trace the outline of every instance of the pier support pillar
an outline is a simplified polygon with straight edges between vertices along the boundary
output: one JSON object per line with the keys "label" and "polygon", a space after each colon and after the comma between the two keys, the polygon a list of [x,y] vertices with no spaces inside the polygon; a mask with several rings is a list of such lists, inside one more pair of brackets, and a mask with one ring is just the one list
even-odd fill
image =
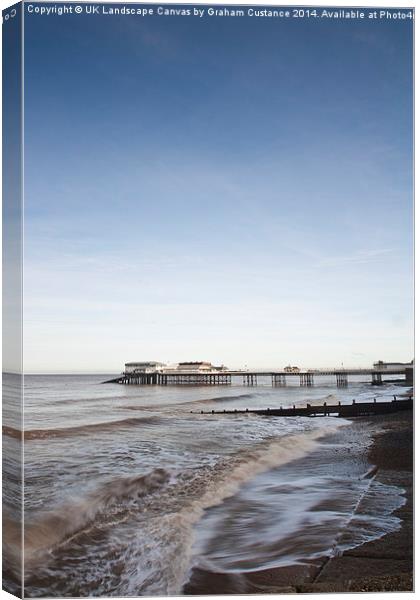
{"label": "pier support pillar", "polygon": [[300,373],[299,378],[300,376],[300,385],[303,386],[313,386],[314,382],[313,374],[311,373]]}
{"label": "pier support pillar", "polygon": [[382,385],[383,383],[382,378],[382,374],[377,372],[376,373],[372,373],[372,385]]}
{"label": "pier support pillar", "polygon": [[246,385],[250,386],[257,385],[257,375],[251,374],[246,374],[246,376],[244,376],[244,384],[246,380]]}
{"label": "pier support pillar", "polygon": [[274,386],[286,386],[286,376],[281,374],[273,374],[271,377],[273,387]]}
{"label": "pier support pillar", "polygon": [[347,387],[348,385],[348,377],[347,373],[336,373],[337,388],[338,387]]}
{"label": "pier support pillar", "polygon": [[405,369],[405,381],[406,385],[413,385],[413,368],[411,367]]}

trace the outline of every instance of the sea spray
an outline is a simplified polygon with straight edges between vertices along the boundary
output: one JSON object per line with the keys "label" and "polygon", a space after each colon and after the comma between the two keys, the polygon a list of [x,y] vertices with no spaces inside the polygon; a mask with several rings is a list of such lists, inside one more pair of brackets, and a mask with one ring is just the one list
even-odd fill
{"label": "sea spray", "polygon": [[[163,469],[156,469],[149,474],[142,476],[124,477],[113,479],[90,493],[86,497],[70,501],[49,512],[38,514],[36,522],[25,524],[24,536],[25,574],[30,577],[32,570],[38,568],[40,560],[43,564],[47,555],[60,544],[68,542],[72,535],[86,529],[96,518],[101,513],[112,512],[115,507],[122,504],[126,508],[128,503],[136,503],[147,495],[155,492],[170,480],[169,473]],[[9,522],[6,541],[11,547],[7,553],[18,558],[18,549],[17,526]],[[14,570],[17,565],[15,560]]]}

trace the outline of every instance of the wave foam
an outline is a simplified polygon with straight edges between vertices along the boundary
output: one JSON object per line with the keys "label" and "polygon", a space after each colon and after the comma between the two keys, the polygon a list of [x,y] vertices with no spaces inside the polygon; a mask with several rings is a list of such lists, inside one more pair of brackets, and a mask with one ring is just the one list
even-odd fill
{"label": "wave foam", "polygon": [[[97,519],[98,515],[112,510],[119,505],[125,510],[130,504],[135,504],[141,499],[155,492],[170,480],[170,475],[165,469],[157,468],[148,474],[140,476],[115,478],[105,483],[83,498],[68,502],[51,511],[39,514],[36,522],[25,524],[24,535],[25,567],[25,575],[29,575],[43,561],[48,553],[63,542],[67,542],[74,535],[85,530]],[[5,542],[8,547],[7,555],[15,557],[15,568],[20,551],[20,525],[9,520],[5,537]]]}

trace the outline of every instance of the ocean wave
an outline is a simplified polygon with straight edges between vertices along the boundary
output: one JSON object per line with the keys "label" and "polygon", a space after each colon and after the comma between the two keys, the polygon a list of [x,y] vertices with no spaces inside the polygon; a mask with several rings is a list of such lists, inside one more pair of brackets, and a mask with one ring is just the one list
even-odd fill
{"label": "ocean wave", "polygon": [[158,417],[140,417],[138,418],[129,418],[121,420],[89,424],[64,428],[46,429],[34,429],[22,431],[6,426],[2,428],[3,434],[16,439],[21,439],[23,434],[25,440],[37,440],[88,434],[92,432],[106,432],[125,427],[132,427],[140,425],[158,425],[162,420]]}
{"label": "ocean wave", "polygon": [[171,408],[175,410],[180,406],[191,405],[204,404],[238,400],[239,399],[249,399],[255,397],[255,395],[247,393],[245,394],[240,394],[235,396],[231,395],[216,396],[211,398],[198,399],[194,400],[189,400],[181,402],[168,403],[156,405],[129,405],[120,407],[126,410],[140,411],[145,410],[152,409],[156,410],[156,408],[162,409],[163,408]]}
{"label": "ocean wave", "polygon": [[[36,522],[25,524],[24,537],[25,559],[25,572],[29,577],[33,571],[44,564],[45,556],[59,545],[70,540],[73,535],[80,533],[93,524],[100,514],[105,514],[105,518],[115,517],[115,509],[119,507],[124,514],[130,505],[138,508],[138,502],[159,489],[169,481],[171,475],[164,469],[158,468],[145,475],[116,478],[109,481],[100,486],[85,497],[70,501],[48,512],[38,513]],[[19,568],[20,540],[21,525],[8,518],[4,534],[4,540],[9,561],[13,556],[15,569]]]}
{"label": "ocean wave", "polygon": [[[194,528],[207,509],[222,503],[225,499],[234,495],[242,485],[260,473],[303,457],[317,447],[321,438],[344,424],[332,420],[327,426],[304,433],[286,435],[259,443],[253,447],[223,458],[215,465],[175,472],[170,476],[166,470],[158,469],[148,476],[113,480],[81,499],[64,505],[44,515],[39,515],[36,523],[27,525],[25,533],[26,547],[25,565],[28,587],[33,576],[35,582],[43,571],[69,589],[69,595],[74,595],[71,570],[63,572],[60,557],[76,554],[81,545],[87,545],[85,552],[92,555],[92,565],[88,562],[77,575],[85,581],[95,582],[95,588],[100,595],[109,595],[108,577],[114,568],[119,570],[118,596],[159,595],[178,595],[190,576],[193,560]],[[101,562],[99,571],[95,556],[108,548],[109,543],[119,549],[115,557],[105,565]],[[106,536],[106,546],[97,542],[98,531]]]}
{"label": "ocean wave", "polygon": [[254,397],[254,394],[245,393],[234,396],[230,395],[218,396],[195,401],[194,404],[200,404],[217,403],[221,402],[232,401],[242,399],[250,399]]}
{"label": "ocean wave", "polygon": [[168,486],[164,494],[158,498],[159,510],[154,507],[150,514],[159,514],[159,519],[151,518],[144,522],[144,538],[136,541],[138,548],[136,552],[137,560],[148,552],[142,546],[149,547],[153,538],[163,555],[163,559],[171,568],[166,568],[164,583],[160,574],[156,573],[146,581],[141,578],[132,580],[128,578],[121,582],[121,595],[138,595],[140,590],[148,595],[178,595],[189,579],[194,565],[193,557],[194,529],[207,509],[218,505],[228,498],[236,494],[240,487],[257,475],[271,469],[301,458],[315,450],[321,438],[337,429],[345,423],[335,423],[308,433],[285,436],[277,440],[260,444],[252,450],[242,451],[235,456],[224,460],[214,468],[203,469],[194,477],[188,478],[188,474],[182,474],[176,485]]}
{"label": "ocean wave", "polygon": [[114,396],[108,395],[101,396],[96,396],[84,397],[74,398],[74,397],[57,400],[55,400],[48,402],[48,406],[57,406],[70,405],[72,406],[76,404],[82,403],[85,405],[89,403],[101,403],[114,400]]}
{"label": "ocean wave", "polygon": [[339,398],[336,394],[332,393],[322,397],[320,400],[321,402],[323,401],[328,403],[326,404],[337,404],[339,400]]}

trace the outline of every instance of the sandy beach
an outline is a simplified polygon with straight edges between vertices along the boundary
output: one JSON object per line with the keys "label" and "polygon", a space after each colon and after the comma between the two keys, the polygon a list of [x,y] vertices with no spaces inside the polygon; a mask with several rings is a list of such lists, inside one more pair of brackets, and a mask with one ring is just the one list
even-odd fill
{"label": "sandy beach", "polygon": [[[411,410],[397,414],[354,419],[351,427],[369,428],[373,435],[373,443],[367,451],[369,461],[374,467],[370,475],[379,483],[405,488],[406,504],[394,513],[401,521],[401,529],[336,556],[317,563],[270,569],[262,571],[230,574],[216,573],[195,569],[188,584],[184,587],[184,593],[190,595],[220,594],[295,593],[400,591],[413,591],[413,415]],[[363,499],[357,507],[357,514],[363,515],[364,506]]]}

